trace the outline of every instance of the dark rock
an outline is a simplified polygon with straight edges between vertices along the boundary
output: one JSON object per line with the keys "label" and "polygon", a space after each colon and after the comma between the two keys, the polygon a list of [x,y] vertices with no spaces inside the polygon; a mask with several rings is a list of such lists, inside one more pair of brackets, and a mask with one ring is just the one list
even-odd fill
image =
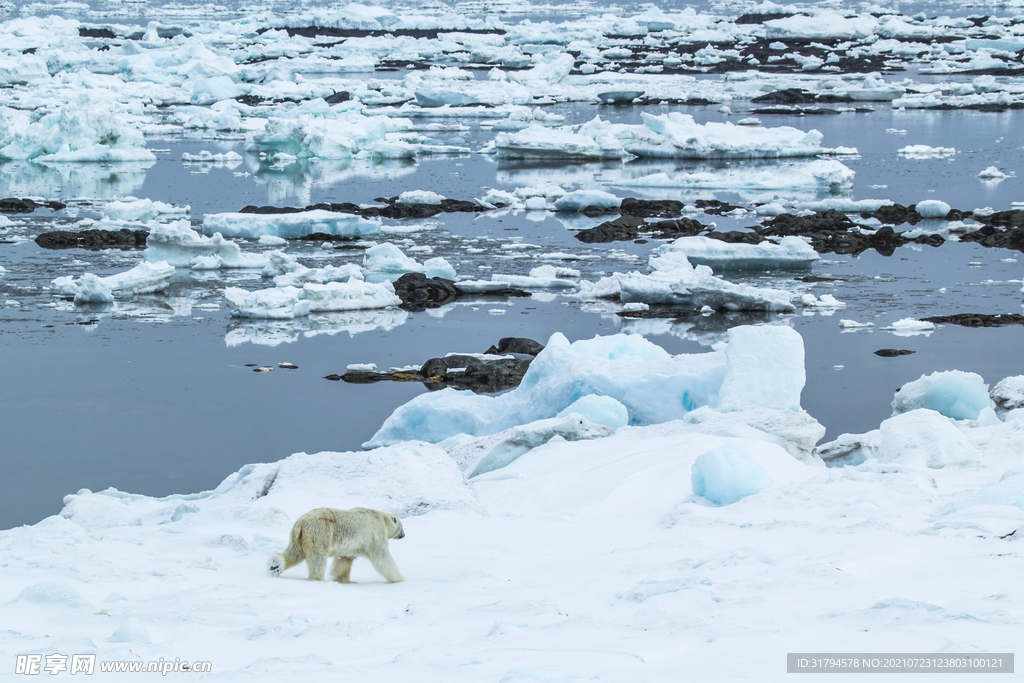
{"label": "dark rock", "polygon": [[1024,314],[982,314],[966,313],[943,316],[934,316],[921,319],[925,321],[939,324],[948,323],[968,327],[996,327],[1017,324],[1024,325]]}
{"label": "dark rock", "polygon": [[91,229],[76,232],[72,231],[53,231],[40,234],[35,240],[40,247],[50,249],[83,248],[96,250],[110,248],[132,249],[145,247],[149,233],[144,230],[132,230],[125,228],[114,231]]}
{"label": "dark rock", "polygon": [[717,200],[709,200],[699,199],[695,201],[695,206],[700,209],[705,213],[715,215],[723,215],[741,207]]}
{"label": "dark rock", "polygon": [[470,201],[449,199],[442,200],[440,206],[444,212],[482,212],[487,211],[486,207],[480,205]]}
{"label": "dark rock", "polygon": [[762,224],[758,231],[763,235],[783,236],[796,235],[805,235],[825,231],[845,231],[856,225],[845,215],[834,210],[820,211],[808,216],[797,216],[790,214],[781,214]]}
{"label": "dark rock", "polygon": [[742,15],[736,19],[734,23],[738,25],[757,24],[761,24],[767,21],[789,17],[794,15],[784,13],[748,13]]}
{"label": "dark rock", "polygon": [[436,308],[459,298],[463,293],[452,281],[444,278],[427,278],[423,273],[405,273],[394,284],[395,292],[402,301],[402,308],[413,311],[421,311],[427,308]]}
{"label": "dark rock", "polygon": [[493,346],[483,353],[490,355],[501,355],[509,353],[514,353],[525,354],[535,356],[541,352],[544,348],[542,344],[527,338],[508,337],[500,339],[497,347]]}
{"label": "dark rock", "polygon": [[595,217],[605,215],[621,213],[618,207],[605,207],[594,205],[588,205],[577,212],[588,217]]}
{"label": "dark rock", "polygon": [[706,237],[732,244],[736,243],[753,244],[760,244],[765,238],[756,232],[729,231],[723,232],[712,231],[706,235]]}
{"label": "dark rock", "polygon": [[894,357],[916,353],[914,351],[903,349],[881,349],[874,352],[876,356],[877,355],[883,357]]}
{"label": "dark rock", "polygon": [[991,225],[985,225],[976,231],[960,236],[960,242],[972,242],[986,247],[1011,249],[1024,251],[1024,228],[1018,227],[1005,230],[999,230]]}
{"label": "dark rock", "polygon": [[338,235],[317,232],[294,238],[301,241],[341,243],[348,243],[361,241],[362,238],[353,236]]}
{"label": "dark rock", "polygon": [[687,218],[682,218],[678,219],[664,220],[647,224],[645,230],[650,230],[654,232],[655,236],[659,238],[670,239],[686,236],[693,236],[698,234],[704,230],[707,226],[693,219]]}
{"label": "dark rock", "polygon": [[49,208],[55,211],[63,209],[67,206],[62,203],[54,201],[41,204],[29,199],[10,198],[0,199],[0,212],[7,213],[30,213],[39,208]]}
{"label": "dark rock", "polygon": [[327,103],[331,105],[345,102],[350,100],[350,93],[346,91],[342,91],[340,92],[336,92],[329,96],[324,98]]}
{"label": "dark rock", "polygon": [[909,223],[913,225],[919,222],[923,218],[916,211],[916,204],[910,207],[906,207],[899,204],[894,204],[890,206],[883,206],[874,212],[862,214],[863,218],[875,218],[883,223],[891,225],[898,225],[904,223]]}
{"label": "dark rock", "polygon": [[1020,227],[1024,226],[1024,210],[1008,210],[994,213],[986,217],[980,217],[976,219],[986,224],[1002,227]]}
{"label": "dark rock", "polygon": [[116,34],[108,28],[91,28],[79,27],[79,36],[83,38],[102,38],[109,39],[116,38]]}
{"label": "dark rock", "polygon": [[269,99],[255,95],[248,94],[246,95],[241,95],[234,98],[237,101],[248,106],[256,107]]}
{"label": "dark rock", "polygon": [[639,235],[638,227],[647,225],[642,219],[632,215],[623,215],[615,219],[601,224],[593,228],[576,232],[575,238],[585,243],[605,243],[615,241],[635,240]]}
{"label": "dark rock", "polygon": [[677,216],[681,213],[684,206],[683,202],[672,200],[643,200],[632,198],[624,198],[620,204],[619,212],[624,215],[640,217],[662,217],[667,218]]}
{"label": "dark rock", "polygon": [[640,310],[618,311],[616,314],[621,317],[627,318],[644,319],[679,319],[702,315],[700,310],[675,308],[653,307],[645,310]]}
{"label": "dark rock", "polygon": [[817,101],[814,94],[801,89],[789,88],[752,98],[751,102],[755,104],[776,104],[789,105],[813,103]]}
{"label": "dark rock", "polygon": [[841,113],[839,110],[821,107],[778,106],[774,107],[758,108],[750,110],[750,113],[761,115],[795,115],[800,116],[813,115],[837,115]]}
{"label": "dark rock", "polygon": [[295,207],[284,207],[262,206],[248,205],[239,210],[239,213],[248,214],[268,215],[275,214],[286,214],[303,212],[306,209]]}

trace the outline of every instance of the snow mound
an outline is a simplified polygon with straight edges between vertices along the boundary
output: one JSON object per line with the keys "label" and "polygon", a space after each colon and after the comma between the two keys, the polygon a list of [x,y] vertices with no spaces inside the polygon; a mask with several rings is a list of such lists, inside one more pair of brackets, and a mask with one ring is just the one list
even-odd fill
{"label": "snow mound", "polygon": [[355,237],[379,234],[381,225],[379,221],[370,221],[357,215],[321,210],[292,213],[270,214],[233,213],[205,214],[203,221],[203,232],[208,235],[219,233],[226,237],[236,237],[254,239],[269,235],[287,239],[301,237],[315,233]]}
{"label": "snow mound", "polygon": [[298,453],[274,463],[246,465],[228,477],[214,490],[193,494],[182,494],[156,498],[109,489],[95,493],[85,490],[66,497],[61,516],[88,530],[97,530],[128,525],[173,528],[211,523],[222,528],[240,520],[277,527],[281,548],[286,544],[288,531],[295,518],[315,507],[368,507],[404,517],[423,514],[432,510],[457,510],[480,511],[480,506],[459,469],[442,448],[424,443],[405,443],[371,452],[322,452],[314,454]]}
{"label": "snow mound", "polygon": [[773,482],[771,475],[738,444],[731,443],[711,450],[697,457],[692,466],[691,483],[694,494],[704,497],[719,505],[729,505],[772,486]]}
{"label": "snow mound", "polygon": [[881,436],[877,452],[877,459],[883,463],[897,463],[920,467],[939,469],[950,466],[986,467],[986,459],[948,418],[933,410],[921,408],[899,414],[882,422],[879,429]]}
{"label": "snow mound", "polygon": [[582,416],[591,423],[602,425],[615,430],[628,424],[629,417],[627,408],[620,402],[610,397],[591,394],[580,398],[558,413],[557,418],[563,418],[575,413]]}
{"label": "snow mound", "polygon": [[934,411],[957,420],[977,420],[981,411],[986,408],[993,408],[994,404],[989,396],[988,386],[980,375],[956,370],[933,373],[903,385],[896,394],[892,404],[895,415],[923,408]]}
{"label": "snow mound", "polygon": [[605,438],[614,433],[614,428],[593,423],[579,413],[571,413],[566,415],[540,420],[505,430],[492,435],[477,437],[461,433],[439,443],[470,478],[505,467],[529,451],[557,438],[566,441],[575,441]]}

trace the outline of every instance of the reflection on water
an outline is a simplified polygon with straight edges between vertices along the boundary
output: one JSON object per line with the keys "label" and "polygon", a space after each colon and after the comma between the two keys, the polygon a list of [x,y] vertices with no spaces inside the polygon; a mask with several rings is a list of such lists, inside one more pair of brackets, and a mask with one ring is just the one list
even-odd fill
{"label": "reflection on water", "polygon": [[357,178],[376,180],[393,180],[415,172],[417,163],[409,159],[373,159],[315,160],[301,159],[285,165],[263,162],[255,173],[256,181],[267,188],[268,199],[272,205],[295,204],[305,206],[313,203],[312,194],[314,189],[322,190]]}
{"label": "reflection on water", "polygon": [[677,320],[669,319],[637,319],[616,317],[621,321],[620,328],[623,333],[645,336],[670,335],[683,340],[696,342],[702,346],[709,347],[727,340],[729,329],[742,325],[763,324],[790,325],[793,316],[773,314],[765,312],[745,312],[695,316]]}
{"label": "reflection on water", "polygon": [[333,335],[346,332],[352,337],[360,333],[374,330],[389,331],[405,323],[409,315],[407,311],[399,309],[375,309],[373,310],[360,310],[308,316],[291,320],[237,321],[230,323],[225,334],[225,342],[228,347],[233,347],[248,343],[266,346],[276,346],[297,341],[301,337],[309,338],[320,335]]}
{"label": "reflection on water", "polygon": [[134,194],[142,188],[147,172],[156,162],[92,163],[73,163],[45,164],[28,161],[13,161],[0,164],[0,197],[19,197],[38,196],[55,199],[82,197],[105,199],[113,199]]}

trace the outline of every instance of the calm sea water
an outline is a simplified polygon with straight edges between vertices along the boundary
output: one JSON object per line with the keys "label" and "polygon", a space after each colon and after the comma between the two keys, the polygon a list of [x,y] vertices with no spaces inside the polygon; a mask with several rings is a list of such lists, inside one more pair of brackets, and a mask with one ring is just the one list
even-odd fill
{"label": "calm sea water", "polygon": [[[226,283],[254,289],[263,286],[255,273],[179,274],[169,292],[92,310],[54,303],[44,286],[58,275],[120,272],[137,263],[139,253],[47,252],[30,241],[0,247],[0,381],[1,529],[59,512],[63,495],[82,489],[116,488],[151,495],[208,490],[244,463],[277,460],[294,452],[357,449],[396,407],[424,390],[417,384],[353,386],[322,379],[354,362],[402,367],[453,351],[482,351],[503,336],[525,336],[544,342],[555,331],[577,339],[623,331],[641,333],[673,353],[706,351],[731,325],[762,321],[762,317],[716,316],[674,325],[666,321],[623,322],[608,305],[576,302],[559,296],[472,300],[425,313],[312,316],[309,321],[261,323],[232,320],[220,296]],[[889,415],[893,390],[924,373],[954,368],[979,372],[990,382],[1023,372],[1021,327],[976,330],[945,326],[928,336],[900,337],[878,329],[901,318],[961,312],[1020,313],[1024,254],[949,242],[941,248],[904,247],[888,258],[870,251],[857,257],[828,255],[812,271],[841,279],[807,288],[817,295],[828,292],[849,305],[835,313],[771,317],[772,322],[793,325],[805,338],[808,377],[802,405],[828,428],[828,437],[872,429]],[[596,179],[705,167],[681,162],[555,166],[500,163],[482,156],[370,165],[358,162],[301,163],[275,170],[249,157],[235,168],[181,164],[181,152],[241,150],[239,140],[186,141],[150,139],[159,161],[139,166],[48,169],[30,163],[0,166],[0,195],[58,198],[134,196],[192,206],[192,219],[253,204],[300,205],[322,201],[364,201],[422,188],[464,200],[480,196],[485,186],[508,189],[540,182],[593,185]],[[857,146],[861,156],[842,161],[858,173],[852,198],[887,198],[905,204],[935,197],[962,209],[990,206],[998,210],[1024,198],[1018,176],[988,184],[975,176],[990,164],[1020,171],[1022,113],[895,111],[879,105],[874,113],[811,118],[761,116],[763,123],[821,130],[828,146]],[[564,263],[592,280],[614,271],[642,269],[657,242],[583,245],[571,236],[580,219],[521,214],[481,216],[449,215],[421,223],[418,230],[382,236],[406,247],[425,245],[454,264],[460,274],[523,273],[545,261],[507,257],[516,240],[540,246],[527,253],[569,252],[583,258]],[[574,105],[558,107],[572,124],[596,115],[639,123],[638,109]],[[895,150],[910,143],[956,147],[952,158],[916,160],[900,157]],[[362,260],[359,252],[326,253],[312,246],[302,250],[303,261],[318,265]],[[796,286],[787,276],[744,276],[737,279],[762,286]],[[34,234],[55,227],[41,210],[16,234]],[[843,332],[837,323],[842,317],[876,324],[873,331]],[[462,133],[475,147],[491,136],[470,120]],[[916,354],[893,359],[875,357],[872,351],[889,347],[912,349]],[[294,362],[299,369],[255,374],[247,364],[275,365]],[[724,119],[715,107],[689,107],[698,121]],[[749,226],[752,219],[714,218],[722,229]],[[750,200],[730,193],[704,193],[728,201]],[[485,253],[466,253],[469,240]],[[85,205],[78,217],[97,216]]]}

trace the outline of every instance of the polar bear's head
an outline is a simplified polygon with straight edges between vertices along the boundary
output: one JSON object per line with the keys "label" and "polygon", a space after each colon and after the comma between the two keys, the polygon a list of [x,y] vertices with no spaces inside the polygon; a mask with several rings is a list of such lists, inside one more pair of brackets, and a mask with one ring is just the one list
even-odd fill
{"label": "polar bear's head", "polygon": [[385,513],[384,517],[386,526],[388,531],[388,537],[392,539],[402,539],[405,535],[403,527],[400,520],[396,516]]}

